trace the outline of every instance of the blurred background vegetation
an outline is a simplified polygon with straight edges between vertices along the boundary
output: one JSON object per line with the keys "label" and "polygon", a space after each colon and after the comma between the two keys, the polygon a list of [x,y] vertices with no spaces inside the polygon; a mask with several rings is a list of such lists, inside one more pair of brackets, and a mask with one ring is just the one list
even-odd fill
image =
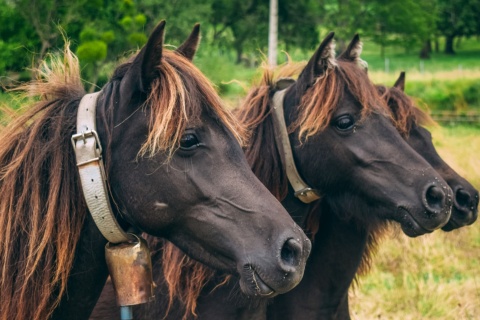
{"label": "blurred background vegetation", "polygon": [[[166,43],[176,46],[185,40],[195,23],[201,22],[203,40],[194,62],[216,85],[219,92],[231,106],[236,106],[259,73],[258,68],[267,50],[268,18],[268,0],[167,0],[0,0],[0,81],[6,88],[32,78],[29,68],[35,67],[48,53],[57,51],[64,43],[62,32],[71,42],[71,48],[79,57],[87,90],[95,90],[105,84],[117,63],[145,44],[149,32],[162,18],[167,20]],[[294,62],[308,59],[328,31],[336,31],[337,51],[341,51],[356,32],[360,33],[364,46],[362,58],[368,62],[370,77],[377,83],[392,85],[401,71],[407,71],[406,92],[417,99],[420,106],[435,111],[451,111],[457,113],[480,112],[480,0],[307,0],[287,1],[279,0],[279,49],[288,52]],[[478,221],[475,225],[448,233],[438,232],[415,239],[406,238],[399,232],[392,232],[382,243],[371,273],[361,279],[356,290],[352,290],[352,312],[355,319],[478,319],[480,311],[480,230]],[[445,126],[431,127],[437,149],[451,166],[480,189],[480,124]],[[11,95],[0,90],[0,103],[15,107],[17,103]],[[278,63],[284,62],[287,56],[280,54]]]}
{"label": "blurred background vegetation", "polygon": [[[26,68],[37,65],[49,52],[63,46],[62,31],[72,41],[72,49],[78,56],[82,65],[83,78],[88,82],[87,89],[91,91],[105,83],[118,60],[142,46],[153,27],[162,19],[168,20],[166,42],[177,45],[184,40],[195,23],[201,22],[203,39],[196,63],[218,87],[221,94],[233,99],[244,94],[243,88],[248,85],[267,48],[268,18],[268,1],[252,0],[174,0],[170,1],[146,0],[0,0],[0,82],[7,86],[29,79],[32,75]],[[365,44],[364,58],[369,64],[369,71],[385,73],[375,77],[382,81],[393,81],[399,71],[405,70],[411,82],[407,90],[424,101],[431,109],[463,111],[467,108],[480,108],[480,41],[480,0],[368,0],[300,0],[296,1],[279,1],[279,49],[288,52],[295,61],[307,59],[324,35],[331,30],[336,32],[337,47],[340,52],[356,32],[360,33]],[[439,71],[451,71],[441,80],[431,74]],[[463,75],[468,72],[468,81]],[[281,54],[279,60],[285,59]]]}

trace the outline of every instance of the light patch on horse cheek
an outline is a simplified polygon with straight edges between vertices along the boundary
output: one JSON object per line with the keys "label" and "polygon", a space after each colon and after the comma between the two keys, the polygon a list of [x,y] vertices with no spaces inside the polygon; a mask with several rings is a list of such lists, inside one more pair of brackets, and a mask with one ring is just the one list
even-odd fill
{"label": "light patch on horse cheek", "polygon": [[168,208],[168,204],[162,202],[158,202],[158,201],[154,203],[154,206],[158,209],[163,210]]}

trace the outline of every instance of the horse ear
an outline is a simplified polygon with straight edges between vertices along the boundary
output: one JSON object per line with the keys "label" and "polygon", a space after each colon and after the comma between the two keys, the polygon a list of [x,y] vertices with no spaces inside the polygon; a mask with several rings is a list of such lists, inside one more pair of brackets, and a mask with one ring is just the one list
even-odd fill
{"label": "horse ear", "polygon": [[196,23],[190,35],[186,41],[180,46],[176,49],[176,53],[177,52],[185,57],[189,60],[193,60],[193,58],[195,54],[199,44],[200,40],[200,24]]}
{"label": "horse ear", "polygon": [[333,39],[334,35],[334,32],[330,32],[325,38],[320,45],[316,51],[303,70],[298,79],[298,82],[303,84],[310,85],[315,81],[315,79],[325,74],[328,69],[332,69],[336,66],[335,55],[335,44]]}
{"label": "horse ear", "polygon": [[363,43],[360,40],[359,34],[355,34],[355,35],[348,46],[345,51],[341,53],[338,57],[338,60],[350,61],[355,63],[361,67],[366,70],[368,70],[368,66],[367,62],[361,59],[360,56],[362,52],[363,47]]}
{"label": "horse ear", "polygon": [[142,48],[140,52],[135,59],[133,64],[140,66],[140,78],[139,87],[142,92],[148,91],[153,80],[158,77],[158,73],[155,69],[161,63],[163,46],[165,25],[165,20],[162,20],[155,28],[151,34],[148,40],[146,45]]}
{"label": "horse ear", "polygon": [[403,70],[400,74],[399,78],[396,81],[394,85],[394,87],[404,92],[405,90],[405,73]]}

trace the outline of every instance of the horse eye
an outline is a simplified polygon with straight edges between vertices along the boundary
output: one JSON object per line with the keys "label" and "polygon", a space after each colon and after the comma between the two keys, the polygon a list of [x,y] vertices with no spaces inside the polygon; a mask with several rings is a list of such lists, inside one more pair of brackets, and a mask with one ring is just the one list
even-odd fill
{"label": "horse eye", "polygon": [[345,116],[341,116],[335,120],[335,124],[334,124],[337,129],[344,131],[351,129],[354,125],[355,123],[353,118],[349,115],[343,115]]}
{"label": "horse eye", "polygon": [[187,133],[183,135],[180,141],[180,148],[183,150],[192,150],[196,148],[199,144],[199,141],[195,134],[189,133]]}

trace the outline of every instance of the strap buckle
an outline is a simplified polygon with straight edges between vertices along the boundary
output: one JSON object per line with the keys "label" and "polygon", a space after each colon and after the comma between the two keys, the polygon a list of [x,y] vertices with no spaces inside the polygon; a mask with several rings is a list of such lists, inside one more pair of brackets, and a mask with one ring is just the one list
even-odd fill
{"label": "strap buckle", "polygon": [[78,163],[77,162],[77,166],[81,166],[89,163],[94,161],[98,161],[101,160],[102,148],[98,134],[95,130],[87,130],[89,131],[85,131],[75,134],[73,134],[71,138],[71,142],[74,149],[75,151],[77,147],[76,145],[78,140],[83,140],[84,144],[85,144],[87,139],[92,138],[96,139],[95,140],[95,146],[96,154],[98,154],[98,157],[95,157],[91,159]]}
{"label": "strap buckle", "polygon": [[307,203],[313,202],[314,201],[320,199],[320,197],[316,191],[316,190],[313,189],[309,187],[302,189],[297,191],[294,193],[295,197],[299,198],[302,202]]}

